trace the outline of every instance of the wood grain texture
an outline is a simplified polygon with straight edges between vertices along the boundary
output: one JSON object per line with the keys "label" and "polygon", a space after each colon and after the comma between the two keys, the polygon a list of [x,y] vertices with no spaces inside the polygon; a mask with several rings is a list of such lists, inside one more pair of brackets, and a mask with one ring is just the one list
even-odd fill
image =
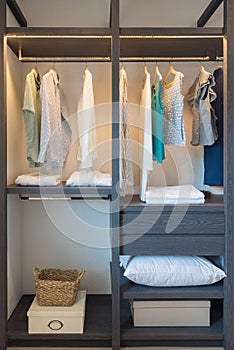
{"label": "wood grain texture", "polygon": [[0,280],[2,281],[0,291],[0,348],[1,350],[5,349],[6,345],[6,331],[7,309],[7,237],[7,214],[6,191],[6,173],[7,169],[6,164],[6,152],[7,148],[6,141],[6,71],[6,49],[4,46],[4,38],[6,23],[6,0],[2,0],[0,3],[0,165],[1,163],[0,172],[0,223],[1,221],[0,230],[0,255],[1,259],[0,266]]}
{"label": "wood grain texture", "polygon": [[210,255],[219,256],[224,254],[224,238],[216,235],[188,235],[190,236],[182,235],[145,235],[141,236],[137,235],[131,235],[131,243],[129,243],[129,236],[121,236],[121,247],[120,251],[122,255],[201,255],[208,256]]}
{"label": "wood grain texture", "polygon": [[124,299],[149,299],[147,300],[154,299],[209,299],[223,299],[224,295],[223,290],[223,282],[216,283],[212,285],[199,286],[183,287],[169,287],[165,288],[161,287],[151,287],[137,284],[129,280],[123,276],[124,269],[121,269],[120,283],[121,289],[121,297]]}
{"label": "wood grain texture", "polygon": [[234,224],[234,143],[234,120],[233,116],[234,104],[233,94],[234,88],[234,76],[233,72],[234,52],[234,4],[233,0],[225,0],[225,7],[226,25],[225,54],[226,60],[224,68],[224,118],[224,133],[226,136],[224,140],[225,158],[224,170],[225,186],[225,219],[226,217],[225,224],[226,229],[225,236],[225,268],[228,277],[225,284],[224,318],[224,324],[225,340],[224,344],[225,350],[230,350],[234,349],[234,337],[233,333],[234,315],[234,302],[233,298],[234,280],[234,230],[233,232]]}
{"label": "wood grain texture", "polygon": [[[122,234],[141,234],[146,231],[149,234],[160,234],[164,233],[166,234],[170,233],[177,234],[185,234],[189,235],[194,234],[211,234],[224,235],[224,213],[214,213],[210,212],[204,213],[186,213],[183,215],[175,213],[171,214],[163,214],[159,215],[155,214],[126,214],[121,215]],[[171,228],[170,232],[168,232],[170,226]]]}

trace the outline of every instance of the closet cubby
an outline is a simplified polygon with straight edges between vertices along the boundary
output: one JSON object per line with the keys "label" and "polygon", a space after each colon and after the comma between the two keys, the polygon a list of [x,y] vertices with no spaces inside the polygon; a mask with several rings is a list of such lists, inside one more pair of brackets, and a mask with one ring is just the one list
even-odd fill
{"label": "closet cubby", "polygon": [[[0,180],[0,219],[1,223],[0,250],[1,261],[0,274],[3,284],[0,293],[0,350],[10,347],[111,347],[115,350],[125,346],[182,347],[219,347],[225,350],[234,350],[234,336],[231,328],[234,321],[234,304],[232,296],[234,273],[233,213],[234,191],[232,178],[234,170],[233,159],[234,140],[232,134],[234,123],[232,116],[234,105],[232,94],[234,83],[231,69],[234,57],[233,25],[234,21],[234,10],[231,0],[224,1],[224,27],[188,28],[120,27],[119,10],[119,0],[111,0],[110,5],[110,27],[65,27],[6,27],[6,0],[0,4],[1,64],[0,69],[0,159],[1,163]],[[118,108],[119,94],[119,69],[121,62],[160,62],[179,61],[183,62],[216,61],[220,56],[224,59],[224,78],[225,179],[225,196],[214,195],[205,200],[205,205],[190,205],[185,209],[176,205],[176,214],[184,217],[168,231],[167,226],[173,212],[174,206],[147,205],[139,200],[138,194],[120,199],[119,190],[119,112]],[[7,123],[7,98],[6,94],[7,76],[7,50],[11,50],[18,64],[38,62],[83,63],[95,62],[110,65],[111,74],[112,132],[112,157],[111,161],[112,187],[66,187],[64,183],[56,187],[30,187],[14,185],[12,181],[7,182],[7,134],[10,135]],[[27,334],[27,311],[33,299],[34,295],[22,293],[19,287],[11,301],[9,296],[8,279],[9,268],[13,269],[15,277],[21,266],[23,258],[18,251],[22,242],[22,232],[10,221],[14,215],[20,227],[23,212],[25,220],[27,210],[23,206],[23,200],[43,195],[55,198],[61,194],[75,200],[104,199],[108,212],[112,259],[110,267],[111,294],[89,294],[87,298],[84,334]],[[160,288],[138,285],[126,279],[119,265],[119,255],[198,255],[217,258],[227,275],[226,279],[212,285],[205,286]],[[155,300],[211,300],[211,327],[133,327],[129,299]],[[9,266],[9,254],[15,239],[15,255],[14,266]],[[7,302],[15,305],[8,319]],[[13,239],[7,236],[11,224],[15,230]],[[25,276],[17,276],[17,284],[20,278]],[[16,164],[10,164],[15,170]]]}

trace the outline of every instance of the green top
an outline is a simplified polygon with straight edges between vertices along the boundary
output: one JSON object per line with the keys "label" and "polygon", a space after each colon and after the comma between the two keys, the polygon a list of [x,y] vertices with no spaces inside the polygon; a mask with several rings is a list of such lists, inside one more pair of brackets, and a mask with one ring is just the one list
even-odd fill
{"label": "green top", "polygon": [[41,117],[41,111],[40,88],[40,75],[33,69],[26,77],[24,96],[24,102],[22,111],[23,115],[26,133],[27,151],[27,157],[29,164],[29,168],[35,167],[39,167],[38,159],[40,148],[40,139]]}
{"label": "green top", "polygon": [[152,133],[153,155],[153,159],[157,161],[160,165],[165,158],[164,146],[163,137],[163,115],[162,94],[162,81],[161,74],[158,78],[158,79],[156,84],[152,86],[152,91],[151,89],[152,95]]}

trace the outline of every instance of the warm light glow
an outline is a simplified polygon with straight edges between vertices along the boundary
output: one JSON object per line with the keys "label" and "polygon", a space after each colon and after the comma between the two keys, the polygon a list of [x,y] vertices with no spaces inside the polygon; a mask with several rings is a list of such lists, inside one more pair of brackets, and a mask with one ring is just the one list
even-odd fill
{"label": "warm light glow", "polygon": [[39,62],[41,61],[46,62],[50,62],[71,61],[75,61],[80,62],[78,61],[84,62],[89,61],[89,62],[93,61],[93,62],[97,61],[101,61],[106,62],[111,61],[111,58],[109,57],[24,57],[21,55],[19,55],[19,60],[22,62]]}
{"label": "warm light glow", "polygon": [[199,57],[199,56],[192,57],[188,56],[189,57],[120,57],[120,61],[159,61],[206,61],[210,60],[210,56],[203,56]]}
{"label": "warm light glow", "polygon": [[6,37],[9,38],[16,38],[14,39],[23,38],[23,39],[32,38],[36,39],[39,38],[52,39],[61,38],[65,38],[78,39],[76,38],[83,39],[107,39],[107,38],[111,39],[111,36],[109,35],[70,35],[33,35],[11,34],[7,34]]}
{"label": "warm light glow", "polygon": [[186,38],[190,39],[194,39],[213,38],[222,38],[225,36],[221,35],[120,35],[120,38],[123,39],[161,39],[159,38],[166,39],[182,39]]}

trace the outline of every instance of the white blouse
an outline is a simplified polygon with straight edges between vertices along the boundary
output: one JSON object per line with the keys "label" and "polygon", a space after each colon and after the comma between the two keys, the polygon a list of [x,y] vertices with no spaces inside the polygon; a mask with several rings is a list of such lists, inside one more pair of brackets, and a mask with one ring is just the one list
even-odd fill
{"label": "white blouse", "polygon": [[80,169],[92,168],[93,161],[96,157],[96,121],[95,114],[94,97],[93,88],[92,75],[90,71],[86,68],[84,73],[84,77],[82,91],[78,103],[78,119],[77,117],[78,125],[78,136],[79,142],[78,159],[80,162]]}
{"label": "white blouse", "polygon": [[56,72],[52,68],[48,73],[43,76],[42,80],[40,93],[42,105],[41,133],[40,146],[39,162],[46,162],[46,166],[47,170],[54,169],[58,167],[63,167],[64,162],[71,145],[71,130],[69,125],[63,114],[65,109],[62,105],[64,102],[63,93],[59,84],[59,80]]}

